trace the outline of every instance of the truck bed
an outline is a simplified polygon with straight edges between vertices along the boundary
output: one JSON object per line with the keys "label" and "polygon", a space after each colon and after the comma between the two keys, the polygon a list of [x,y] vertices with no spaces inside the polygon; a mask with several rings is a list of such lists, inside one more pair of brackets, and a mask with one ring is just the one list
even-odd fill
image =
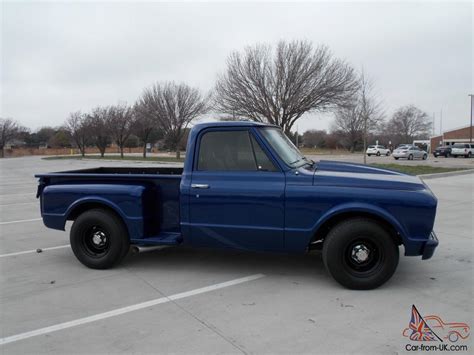
{"label": "truck bed", "polygon": [[132,175],[135,177],[146,175],[153,177],[157,175],[181,175],[183,171],[183,167],[99,167],[97,168],[83,169],[66,171],[62,172],[43,174],[38,174],[34,176],[39,177],[46,177],[61,176],[65,177],[70,176],[93,177],[93,175],[97,175],[101,177],[104,177],[108,175]]}
{"label": "truck bed", "polygon": [[38,194],[42,199],[41,207],[44,221],[50,228],[63,229],[66,220],[74,219],[74,211],[69,210],[83,199],[98,200],[105,196],[119,207],[123,213],[128,225],[136,227],[130,229],[130,235],[132,242],[139,244],[147,244],[158,238],[169,238],[180,239],[180,211],[179,207],[181,175],[184,168],[176,167],[98,167],[98,168],[74,170],[34,175],[39,179]]}

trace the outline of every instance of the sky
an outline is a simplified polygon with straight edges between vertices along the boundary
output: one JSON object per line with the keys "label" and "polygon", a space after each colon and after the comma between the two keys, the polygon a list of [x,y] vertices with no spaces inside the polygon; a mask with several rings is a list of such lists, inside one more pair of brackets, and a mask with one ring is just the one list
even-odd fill
{"label": "sky", "polygon": [[[227,2],[171,2],[7,2],[0,0],[1,4],[1,84],[0,117],[14,118],[33,130],[45,126],[60,126],[71,112],[81,110],[86,112],[98,105],[109,105],[124,101],[133,104],[145,88],[156,82],[168,81],[185,82],[204,91],[212,89],[218,74],[225,70],[226,59],[231,52],[258,43],[274,44],[281,40],[306,39],[316,45],[328,45],[334,56],[345,60],[357,70],[363,70],[374,83],[374,92],[384,105],[387,119],[400,106],[413,104],[435,118],[435,132],[439,133],[441,114],[443,130],[469,125],[470,101],[468,94],[473,93],[474,52],[473,35],[473,20],[474,10],[472,2],[315,2],[311,3]],[[297,124],[299,132],[311,129],[329,129],[334,116],[317,112],[304,115]]]}

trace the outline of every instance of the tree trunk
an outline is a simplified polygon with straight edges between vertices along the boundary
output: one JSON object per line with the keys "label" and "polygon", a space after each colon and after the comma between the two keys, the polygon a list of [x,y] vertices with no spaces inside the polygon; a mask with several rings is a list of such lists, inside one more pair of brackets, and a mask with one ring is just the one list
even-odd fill
{"label": "tree trunk", "polygon": [[364,120],[364,124],[363,141],[363,158],[364,164],[367,164],[366,158],[367,159],[366,155],[367,145],[367,119],[365,116]]}
{"label": "tree trunk", "polygon": [[0,158],[4,158],[4,147],[3,145],[0,149]]}
{"label": "tree trunk", "polygon": [[120,146],[120,150],[121,160],[122,158],[123,160],[124,156],[123,146]]}
{"label": "tree trunk", "polygon": [[143,145],[143,158],[146,158],[147,156],[147,145],[146,141]]}
{"label": "tree trunk", "polygon": [[180,150],[179,147],[176,151],[176,159],[180,159]]}

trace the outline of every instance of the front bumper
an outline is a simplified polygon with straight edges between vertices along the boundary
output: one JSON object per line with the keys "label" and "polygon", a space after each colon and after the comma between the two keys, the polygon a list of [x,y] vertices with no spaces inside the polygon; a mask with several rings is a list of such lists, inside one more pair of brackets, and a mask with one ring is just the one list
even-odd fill
{"label": "front bumper", "polygon": [[439,243],[439,241],[434,231],[432,231],[429,238],[425,243],[422,250],[422,260],[430,259],[433,255],[435,250]]}

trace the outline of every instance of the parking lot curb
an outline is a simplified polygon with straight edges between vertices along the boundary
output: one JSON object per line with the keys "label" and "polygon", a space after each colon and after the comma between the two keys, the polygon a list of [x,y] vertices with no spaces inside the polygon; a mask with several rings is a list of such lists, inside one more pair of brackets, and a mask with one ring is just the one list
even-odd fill
{"label": "parking lot curb", "polygon": [[469,170],[465,170],[446,172],[440,173],[426,174],[418,175],[422,180],[426,180],[438,178],[454,176],[472,174],[474,174],[474,169],[467,169]]}

